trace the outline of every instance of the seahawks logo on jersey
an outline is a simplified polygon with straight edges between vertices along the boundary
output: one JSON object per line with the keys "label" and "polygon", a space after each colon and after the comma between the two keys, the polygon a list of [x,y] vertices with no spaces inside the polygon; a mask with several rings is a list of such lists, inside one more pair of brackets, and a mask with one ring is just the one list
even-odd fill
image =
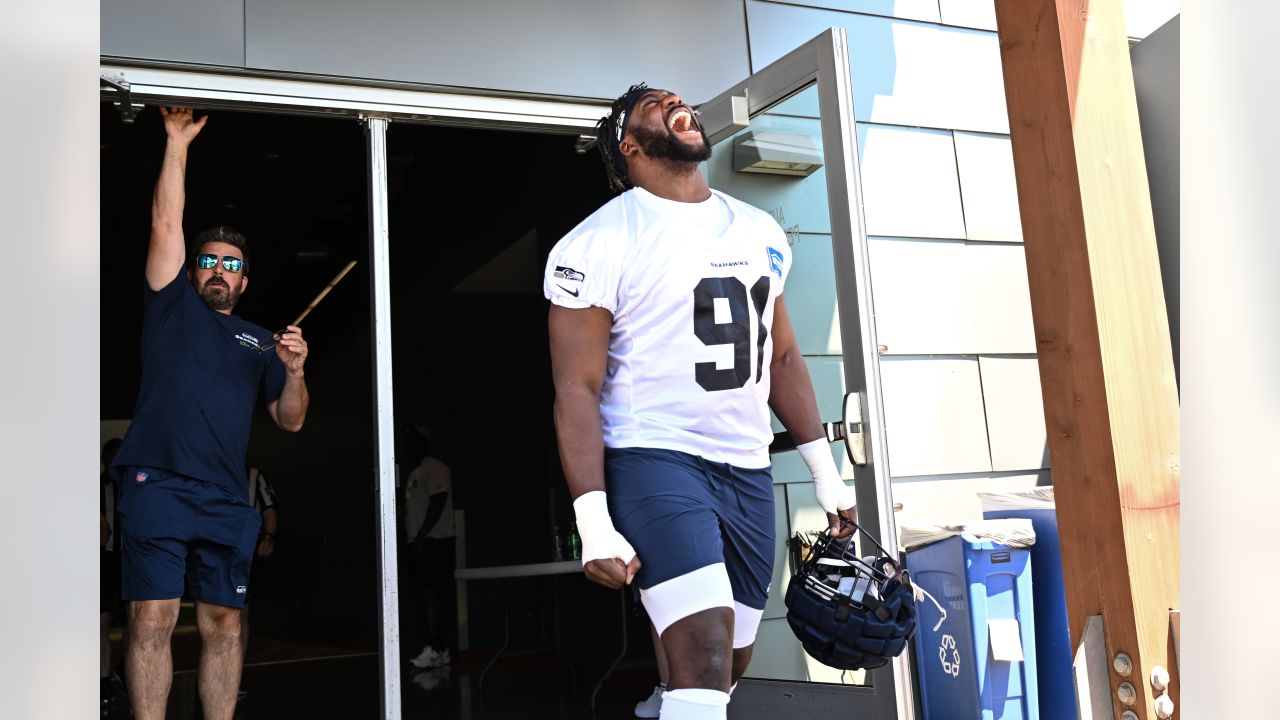
{"label": "seahawks logo on jersey", "polygon": [[585,275],[577,270],[563,266],[556,266],[552,276],[559,279],[582,282],[585,278]]}

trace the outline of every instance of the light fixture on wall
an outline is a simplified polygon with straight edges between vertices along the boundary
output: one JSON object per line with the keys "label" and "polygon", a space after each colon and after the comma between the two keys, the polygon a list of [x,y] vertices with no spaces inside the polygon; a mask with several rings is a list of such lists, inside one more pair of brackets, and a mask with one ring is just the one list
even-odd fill
{"label": "light fixture on wall", "polygon": [[806,177],[822,167],[822,155],[811,136],[804,133],[793,133],[770,130],[745,132],[734,139],[734,171],[741,172]]}

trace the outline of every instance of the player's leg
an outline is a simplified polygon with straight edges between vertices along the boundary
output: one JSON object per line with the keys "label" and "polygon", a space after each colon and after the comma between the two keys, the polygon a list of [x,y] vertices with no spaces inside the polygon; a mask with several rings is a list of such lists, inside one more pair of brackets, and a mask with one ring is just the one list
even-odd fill
{"label": "player's leg", "polygon": [[669,720],[713,720],[725,718],[732,660],[733,594],[725,568],[719,522],[711,506],[712,483],[701,460],[687,454],[661,450],[611,450],[606,452],[606,476],[611,514],[618,529],[634,547],[642,563],[637,579],[645,607],[662,641],[668,665],[668,690],[664,693],[660,717]]}
{"label": "player's leg", "polygon": [[751,660],[756,635],[767,599],[772,577],[776,544],[773,485],[770,468],[745,469],[721,465],[714,468],[724,479],[719,492],[721,525],[726,569],[733,589],[735,622],[734,626],[732,682],[735,686],[745,672]]}
{"label": "player's leg", "polygon": [[201,510],[189,556],[188,592],[196,600],[197,624],[202,641],[198,681],[205,719],[230,720],[234,714],[243,666],[243,647],[241,639],[241,611],[248,596],[250,569],[261,522],[259,515],[241,498],[218,486],[202,483],[199,488]]}
{"label": "player's leg", "polygon": [[197,624],[202,641],[199,669],[199,693],[206,720],[230,720],[234,715],[242,668],[242,652],[240,640],[240,619],[241,609],[197,601],[196,606]]}
{"label": "player's leg", "polygon": [[126,662],[129,690],[134,716],[138,720],[159,720],[164,718],[173,673],[170,646],[170,638],[178,617],[179,598],[164,600],[133,601],[129,603],[129,622],[130,644]]}
{"label": "player's leg", "polygon": [[135,719],[164,718],[172,676],[170,638],[178,617],[179,599],[182,594],[189,528],[191,524],[191,507],[180,477],[154,469],[130,468],[122,474],[121,494],[117,512],[121,541],[121,598],[128,603],[126,658],[126,678]]}
{"label": "player's leg", "polygon": [[664,693],[660,718],[664,720],[702,720],[721,719],[726,717],[732,660],[733,611],[726,607],[716,607],[696,612],[672,623],[662,634],[663,645],[668,657],[669,671],[668,690]]}

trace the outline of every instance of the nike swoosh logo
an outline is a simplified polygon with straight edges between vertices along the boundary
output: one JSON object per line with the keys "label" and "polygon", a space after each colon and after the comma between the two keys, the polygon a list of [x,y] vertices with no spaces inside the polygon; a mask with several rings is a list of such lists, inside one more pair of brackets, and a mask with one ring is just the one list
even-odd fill
{"label": "nike swoosh logo", "polygon": [[572,291],[565,287],[558,284],[558,287],[575,298],[579,296],[580,291]]}

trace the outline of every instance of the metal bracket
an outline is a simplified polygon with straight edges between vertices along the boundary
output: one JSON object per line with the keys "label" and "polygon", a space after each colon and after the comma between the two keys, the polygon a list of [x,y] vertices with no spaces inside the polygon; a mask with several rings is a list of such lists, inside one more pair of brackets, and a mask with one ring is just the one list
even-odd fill
{"label": "metal bracket", "polygon": [[704,104],[698,107],[699,121],[712,145],[748,127],[750,121],[748,97],[745,93],[740,96],[730,96],[727,102],[723,102],[716,105]]}
{"label": "metal bracket", "polygon": [[107,87],[116,91],[118,98],[113,103],[119,114],[122,122],[126,124],[132,124],[136,118],[138,112],[146,106],[141,103],[133,103],[131,96],[131,85],[125,78],[123,73],[108,71],[100,71],[100,87]]}
{"label": "metal bracket", "polygon": [[863,466],[867,464],[860,393],[852,392],[845,395],[842,418],[839,424],[834,426],[829,433],[829,440],[833,442],[840,439],[844,440],[847,455],[852,463],[857,466]]}
{"label": "metal bracket", "polygon": [[598,139],[595,135],[587,134],[582,134],[575,139],[574,149],[577,154],[585,154],[596,145]]}

